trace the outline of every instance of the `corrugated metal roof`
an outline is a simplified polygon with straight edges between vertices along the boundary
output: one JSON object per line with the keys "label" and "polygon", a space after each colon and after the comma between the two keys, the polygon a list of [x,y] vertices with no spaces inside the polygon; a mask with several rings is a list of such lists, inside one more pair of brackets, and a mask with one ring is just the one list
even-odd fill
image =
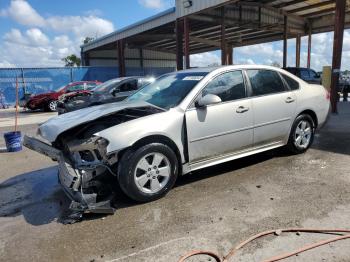
{"label": "corrugated metal roof", "polygon": [[[297,34],[303,35],[307,34],[307,20],[312,26],[312,33],[332,31],[334,27],[334,19],[335,1],[327,0],[266,0],[262,1],[250,0],[192,0],[192,6],[187,8],[183,7],[184,0],[176,0],[176,6],[161,13],[103,37],[83,46],[83,51],[100,48],[115,49],[117,40],[127,38],[128,47],[132,49],[146,49],[171,53],[176,53],[176,41],[174,32],[175,26],[175,19],[183,14],[188,14],[190,29],[190,50],[191,54],[220,49],[221,34],[222,12],[226,13],[224,21],[226,34],[226,43],[235,46],[241,46],[279,40],[283,39],[284,23],[284,16],[288,15],[288,31],[289,37],[293,37]],[[346,13],[345,28],[350,27],[350,13]],[[222,5],[226,7],[221,9]]]}
{"label": "corrugated metal roof", "polygon": [[[182,0],[176,0],[176,17],[181,17],[198,12],[205,9],[217,6],[226,2],[233,1],[231,0],[194,0],[190,1]],[[187,7],[185,7],[185,2],[191,2],[191,6]]]}
{"label": "corrugated metal roof", "polygon": [[140,21],[116,31],[99,38],[87,44],[80,46],[85,51],[90,50],[100,46],[134,35],[151,29],[162,25],[171,22],[175,21],[176,17],[175,12],[175,7],[173,7],[155,15]]}

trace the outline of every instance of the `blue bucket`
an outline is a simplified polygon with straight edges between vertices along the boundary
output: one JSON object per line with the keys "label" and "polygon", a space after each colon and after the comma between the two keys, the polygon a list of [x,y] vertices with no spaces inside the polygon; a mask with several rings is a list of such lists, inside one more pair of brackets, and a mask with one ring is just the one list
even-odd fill
{"label": "blue bucket", "polygon": [[21,151],[22,149],[22,145],[21,132],[19,131],[15,131],[17,132],[8,132],[4,134],[4,138],[6,143],[6,147],[8,152],[14,152]]}

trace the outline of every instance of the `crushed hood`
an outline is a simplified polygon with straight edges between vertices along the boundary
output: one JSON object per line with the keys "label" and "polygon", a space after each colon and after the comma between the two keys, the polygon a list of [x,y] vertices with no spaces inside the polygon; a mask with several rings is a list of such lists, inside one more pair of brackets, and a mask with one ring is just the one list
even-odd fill
{"label": "crushed hood", "polygon": [[86,123],[99,118],[122,110],[128,108],[133,108],[149,106],[154,106],[144,101],[131,102],[123,101],[125,102],[120,102],[105,104],[97,106],[89,107],[64,114],[51,118],[39,127],[39,132],[42,137],[51,142],[55,141],[58,136],[63,132],[84,123]]}

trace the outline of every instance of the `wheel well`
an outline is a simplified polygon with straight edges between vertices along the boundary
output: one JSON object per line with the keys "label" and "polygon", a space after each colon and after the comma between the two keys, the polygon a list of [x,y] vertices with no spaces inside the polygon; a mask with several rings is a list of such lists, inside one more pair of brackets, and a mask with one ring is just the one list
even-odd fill
{"label": "wheel well", "polygon": [[315,112],[311,110],[306,110],[302,111],[299,115],[306,114],[310,116],[311,116],[312,120],[313,119],[315,126],[316,129],[318,125],[318,121],[317,116]]}
{"label": "wheel well", "polygon": [[[170,147],[174,152],[175,153],[178,160],[179,171],[180,173],[178,174],[181,174],[182,170],[182,166],[181,155],[179,150],[177,146],[174,141],[167,137],[162,135],[154,135],[146,137],[145,137],[141,139],[134,143],[131,147],[137,148],[151,143],[162,143]],[[125,151],[126,150],[122,150],[119,154],[123,154]]]}

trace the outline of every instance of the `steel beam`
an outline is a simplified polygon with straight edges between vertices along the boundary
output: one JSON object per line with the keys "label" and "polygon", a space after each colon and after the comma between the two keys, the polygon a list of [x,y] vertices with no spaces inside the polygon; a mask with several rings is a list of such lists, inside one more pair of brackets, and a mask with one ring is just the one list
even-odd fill
{"label": "steel beam", "polygon": [[287,65],[287,43],[288,35],[287,31],[288,27],[288,17],[286,16],[284,16],[284,24],[283,41],[283,67],[286,67]]}
{"label": "steel beam", "polygon": [[302,7],[290,10],[288,10],[288,12],[293,13],[304,12],[302,11],[310,10],[316,8],[323,7],[329,5],[335,4],[335,1],[333,0],[328,0],[330,1],[326,1],[310,5],[309,5]]}
{"label": "steel beam", "polygon": [[220,34],[221,50],[221,65],[227,65],[227,53],[226,36],[225,19],[225,10],[223,6],[221,9],[221,30]]}
{"label": "steel beam", "polygon": [[211,46],[221,47],[221,43],[217,41],[212,40],[198,37],[192,36],[189,37],[190,41],[191,41],[204,44]]}
{"label": "steel beam", "polygon": [[183,32],[183,22],[179,19],[177,19],[176,22],[175,26],[176,36],[176,60],[177,70],[182,70],[183,68]]}
{"label": "steel beam", "polygon": [[190,68],[190,41],[189,36],[190,32],[189,19],[186,17],[185,16],[183,20],[184,26],[184,48],[185,64],[185,68],[188,69]]}
{"label": "steel beam", "polygon": [[118,57],[119,73],[119,77],[124,77],[126,75],[125,62],[124,52],[125,50],[125,44],[123,40],[118,40],[118,46],[117,44],[118,52]]}
{"label": "steel beam", "polygon": [[312,42],[312,28],[310,23],[309,22],[308,35],[308,42],[307,59],[307,68],[310,68],[311,66],[311,58]]}
{"label": "steel beam", "polygon": [[227,50],[227,64],[229,65],[233,65],[233,47],[230,45],[228,45]]}
{"label": "steel beam", "polygon": [[[321,16],[331,13],[332,13],[336,10],[333,8],[326,8],[328,9],[323,9],[319,11],[314,12],[303,15],[302,16],[306,18],[311,18],[312,16],[312,18]],[[345,9],[344,10],[345,12]]]}
{"label": "steel beam", "polygon": [[336,0],[335,18],[334,29],[333,55],[332,62],[332,67],[331,90],[331,98],[332,112],[337,114],[337,104],[338,100],[337,87],[339,83],[339,79],[341,64],[341,60],[343,41],[345,14],[346,0]]}
{"label": "steel beam", "polygon": [[301,42],[301,36],[299,35],[297,35],[296,40],[296,67],[300,67],[300,58]]}
{"label": "steel beam", "polygon": [[144,69],[144,62],[143,49],[141,48],[140,47],[139,52],[140,66],[143,71]]}

